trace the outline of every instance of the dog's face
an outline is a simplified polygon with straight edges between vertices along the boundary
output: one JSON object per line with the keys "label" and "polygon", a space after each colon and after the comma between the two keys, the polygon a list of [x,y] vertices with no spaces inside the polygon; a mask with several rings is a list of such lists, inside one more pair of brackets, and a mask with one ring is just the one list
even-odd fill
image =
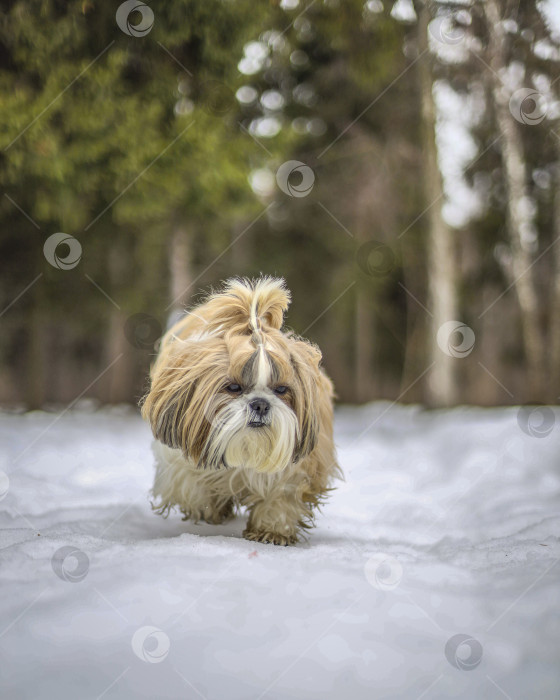
{"label": "dog's face", "polygon": [[278,472],[310,453],[316,444],[319,422],[317,412],[317,385],[320,380],[320,353],[310,344],[271,328],[267,332],[248,334],[201,333],[188,338],[172,337],[154,369],[151,388],[143,407],[143,414],[150,421],[155,437],[168,446],[180,449],[201,468],[246,468],[268,473]]}

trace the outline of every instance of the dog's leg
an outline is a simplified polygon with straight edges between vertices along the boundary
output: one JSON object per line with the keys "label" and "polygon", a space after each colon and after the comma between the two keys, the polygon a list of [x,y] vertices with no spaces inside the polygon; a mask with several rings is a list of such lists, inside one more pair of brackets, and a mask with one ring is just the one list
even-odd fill
{"label": "dog's leg", "polygon": [[305,528],[312,518],[312,512],[310,506],[295,496],[293,489],[286,487],[280,492],[276,491],[264,499],[259,500],[249,507],[250,514],[248,523],[243,535],[246,539],[266,543],[271,543],[284,546],[296,543],[298,539],[298,533]]}
{"label": "dog's leg", "polygon": [[188,476],[181,485],[181,498],[179,506],[185,520],[203,521],[213,524],[219,524],[228,520],[234,516],[234,505],[232,497],[224,491],[220,483],[220,476],[215,477],[203,471],[189,470]]}
{"label": "dog's leg", "polygon": [[154,508],[162,513],[174,506],[178,507],[186,519],[219,524],[234,517],[234,504],[232,496],[224,487],[222,474],[197,469],[186,461],[180,452],[157,444],[154,448],[157,468],[153,492],[156,502]]}
{"label": "dog's leg", "polygon": [[197,493],[196,497],[189,497],[183,501],[180,507],[184,520],[192,520],[196,522],[203,521],[212,524],[220,524],[229,520],[235,516],[233,499],[224,500],[211,494],[203,494]]}

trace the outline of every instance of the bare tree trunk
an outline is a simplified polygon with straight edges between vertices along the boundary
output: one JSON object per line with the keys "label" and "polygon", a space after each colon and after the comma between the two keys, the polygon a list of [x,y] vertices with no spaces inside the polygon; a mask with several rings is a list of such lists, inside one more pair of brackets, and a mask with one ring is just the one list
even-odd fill
{"label": "bare tree trunk", "polygon": [[406,306],[406,339],[401,384],[403,388],[413,385],[411,389],[406,396],[408,402],[422,402],[424,394],[423,388],[414,382],[426,367],[426,358],[427,354],[426,341],[427,334],[431,332],[430,319],[428,314],[418,303],[414,298],[421,299],[426,295],[422,293],[424,282],[423,248],[414,241],[405,237],[401,246],[402,264],[402,272],[404,280],[404,286],[407,291],[404,295]]}
{"label": "bare tree trunk", "polygon": [[428,354],[430,361],[434,363],[428,385],[429,403],[440,406],[448,406],[456,403],[458,398],[457,375],[457,359],[442,352],[437,343],[437,333],[443,323],[457,319],[456,264],[452,231],[443,218],[442,211],[443,197],[444,193],[441,175],[438,164],[435,128],[436,124],[436,112],[433,94],[433,82],[427,32],[430,15],[427,2],[416,1],[415,6],[418,16],[418,47],[423,56],[418,61],[421,95],[421,106],[423,125],[423,173],[429,231],[428,236],[428,283],[430,308],[433,315],[430,326]]}
{"label": "bare tree trunk", "polygon": [[355,352],[355,399],[360,403],[372,398],[370,391],[372,380],[371,366],[373,343],[373,311],[368,292],[361,286],[357,284],[356,293]]}
{"label": "bare tree trunk", "polygon": [[251,237],[251,231],[244,232],[247,226],[247,221],[244,219],[236,219],[231,229],[231,241],[232,245],[229,253],[232,275],[242,276],[246,274],[250,266],[252,254]]}
{"label": "bare tree trunk", "polygon": [[[129,402],[134,399],[134,364],[130,353],[131,347],[125,335],[125,326],[127,318],[126,313],[107,299],[107,304],[110,308],[109,323],[104,346],[104,360],[105,366],[109,366],[120,355],[129,355],[115,363],[107,373],[97,387],[97,397],[104,403],[116,404]],[[119,285],[125,274],[124,263],[127,259],[122,246],[116,244],[109,250],[108,268],[111,287],[110,294],[118,296]]]}
{"label": "bare tree trunk", "polygon": [[[374,313],[372,301],[377,293],[377,286],[371,285],[370,290],[358,281],[355,290],[356,305],[355,310],[354,337],[354,401],[363,402],[373,398],[370,393],[372,383],[372,360],[374,329]],[[368,202],[371,198],[370,190],[376,186],[375,177],[368,176],[364,178],[364,184],[356,199],[356,208],[355,235],[358,248],[368,240],[368,235],[371,224],[371,220],[368,215]]]}
{"label": "bare tree trunk", "polygon": [[42,408],[46,397],[46,359],[47,347],[46,320],[47,315],[43,307],[41,293],[37,284],[33,296],[33,303],[29,321],[25,385],[26,389],[26,407],[31,410]]}
{"label": "bare tree trunk", "polygon": [[185,307],[188,303],[190,298],[197,290],[191,286],[193,278],[191,266],[191,257],[189,236],[187,230],[181,225],[177,225],[172,233],[169,245],[168,264],[170,275],[170,286],[169,291],[173,304],[171,308],[170,321],[169,325],[182,315]]}
{"label": "bare tree trunk", "polygon": [[533,218],[528,207],[522,205],[527,201],[526,168],[521,138],[509,109],[509,97],[500,79],[500,73],[507,65],[505,51],[505,31],[503,27],[499,4],[497,0],[487,0],[482,3],[486,21],[488,37],[488,61],[491,69],[490,78],[497,125],[501,136],[502,156],[507,192],[507,226],[512,258],[512,271],[521,314],[523,341],[527,364],[529,389],[528,398],[537,398],[542,395],[544,385],[543,378],[543,334],[539,326],[538,315],[538,297],[532,269],[532,257],[523,242],[523,231],[532,226]]}
{"label": "bare tree trunk", "polygon": [[108,331],[105,344],[105,362],[107,366],[121,355],[126,355],[121,360],[115,363],[108,372],[105,384],[100,383],[100,398],[103,403],[117,404],[130,402],[134,400],[134,375],[135,365],[131,352],[131,347],[125,336],[124,330],[126,322],[126,315],[114,306],[111,311]]}
{"label": "bare tree trunk", "polygon": [[[382,142],[367,131],[356,127],[353,142],[357,151],[367,154],[355,174],[356,178],[347,211],[341,214],[345,221],[349,221],[360,256],[364,244],[377,242],[390,248],[386,243],[396,234],[399,203],[394,191],[394,184],[387,174],[388,160],[395,149],[393,143]],[[358,281],[355,290],[354,361],[354,400],[361,402],[378,398],[387,392],[386,374],[379,369],[374,357],[381,304],[387,288],[386,275],[390,275],[392,268],[389,263],[387,269],[371,270],[371,276],[368,281]],[[374,259],[365,262],[368,269],[370,261],[375,269],[375,253],[370,252]]]}
{"label": "bare tree trunk", "polygon": [[560,239],[560,141],[556,140],[556,146],[558,157],[555,180],[554,221],[552,234],[555,242],[553,246],[553,280],[550,305],[551,313],[549,326],[550,342],[550,370],[548,386],[548,401],[555,404],[560,394]]}

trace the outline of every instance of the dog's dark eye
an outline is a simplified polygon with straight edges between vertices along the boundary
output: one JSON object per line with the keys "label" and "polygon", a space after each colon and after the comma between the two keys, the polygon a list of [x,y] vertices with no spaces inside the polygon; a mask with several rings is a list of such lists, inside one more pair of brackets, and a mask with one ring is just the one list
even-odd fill
{"label": "dog's dark eye", "polygon": [[274,390],[275,393],[279,395],[283,395],[287,393],[288,387],[284,386],[277,386]]}
{"label": "dog's dark eye", "polygon": [[233,383],[230,384],[226,386],[226,390],[231,393],[236,394],[241,392],[242,388],[239,384]]}

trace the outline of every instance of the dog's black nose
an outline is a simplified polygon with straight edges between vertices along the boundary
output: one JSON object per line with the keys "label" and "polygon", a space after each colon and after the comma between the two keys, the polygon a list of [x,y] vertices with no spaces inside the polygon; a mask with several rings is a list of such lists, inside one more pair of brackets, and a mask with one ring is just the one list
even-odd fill
{"label": "dog's black nose", "polygon": [[269,402],[264,399],[254,399],[249,405],[252,410],[260,417],[263,418],[268,412],[270,408]]}

